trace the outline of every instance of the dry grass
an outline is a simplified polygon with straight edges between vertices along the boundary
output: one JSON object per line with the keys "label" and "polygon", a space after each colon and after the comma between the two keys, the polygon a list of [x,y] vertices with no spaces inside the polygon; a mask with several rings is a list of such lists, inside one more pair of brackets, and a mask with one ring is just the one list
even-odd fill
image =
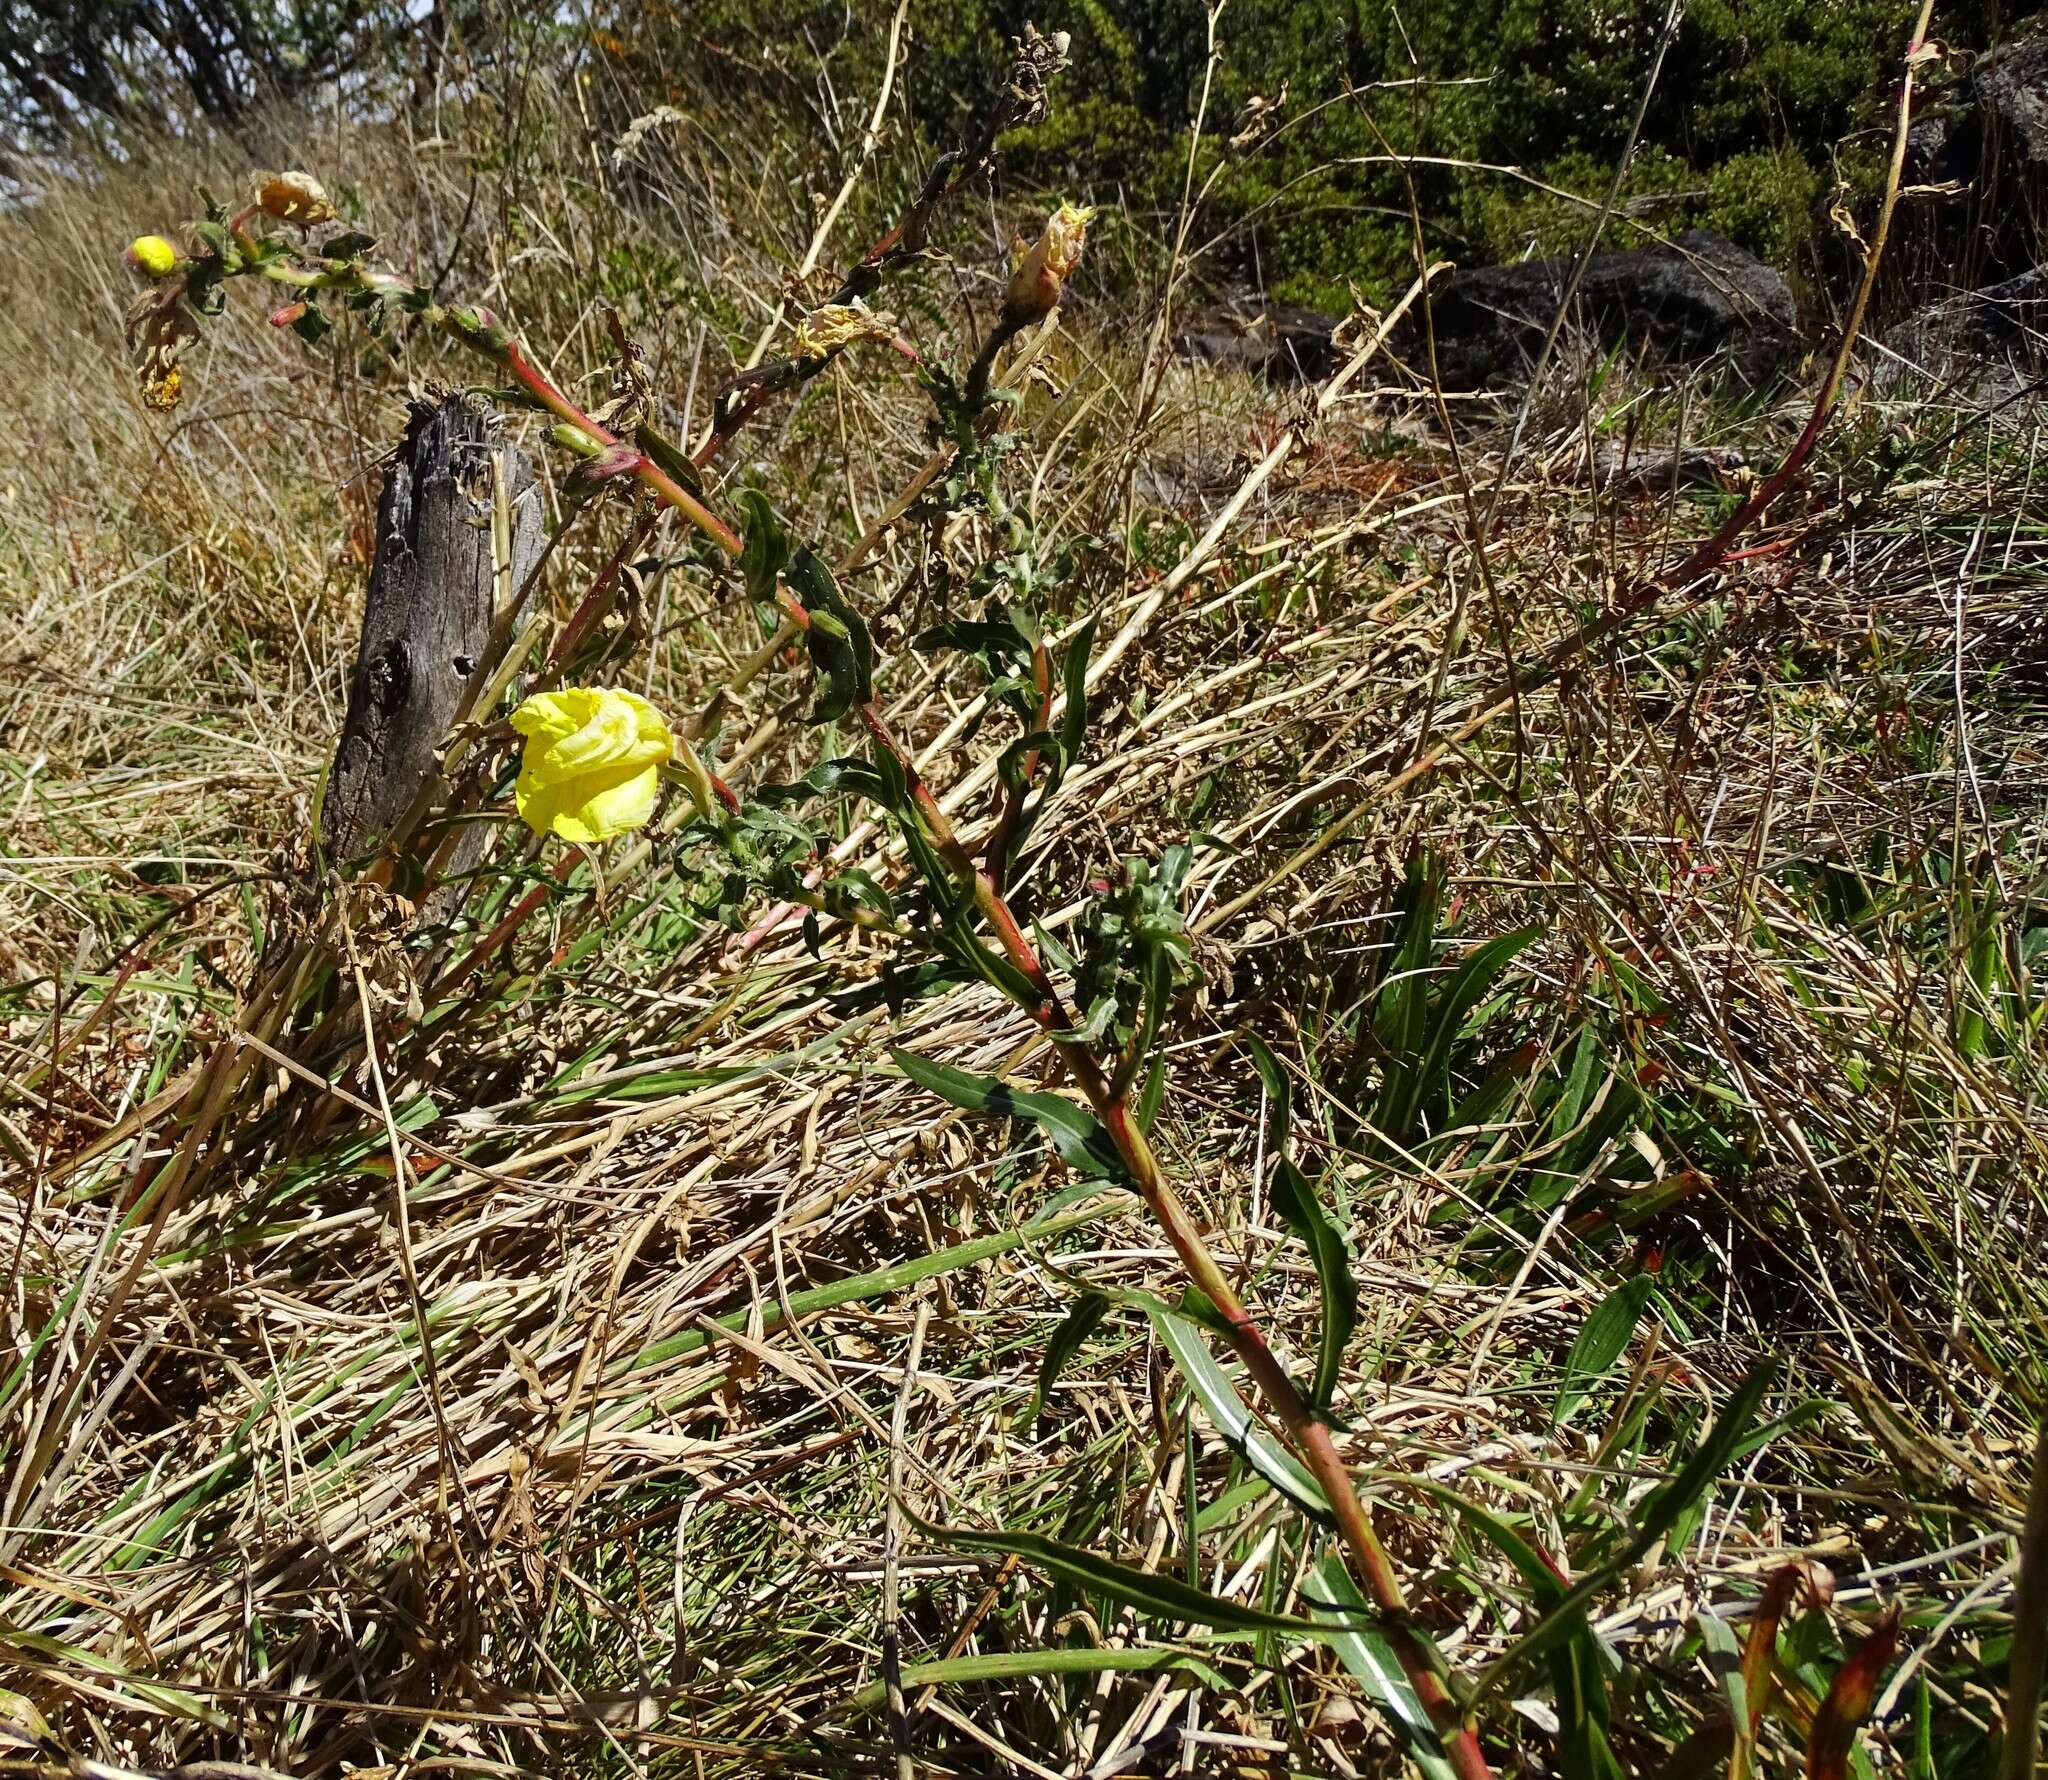
{"label": "dry grass", "polygon": [[[1040,1362],[1077,1284],[1175,1292],[1171,1255],[1126,1199],[1081,1195],[1031,1134],[942,1112],[889,1067],[886,1045],[1043,1082],[1034,1032],[988,989],[957,989],[890,1014],[875,941],[774,927],[749,947],[691,917],[674,849],[615,849],[601,891],[579,875],[376,1081],[354,1060],[324,1099],[283,1071],[116,1295],[143,1235],[127,1211],[176,1132],[152,1122],[87,1164],[92,1145],[219,1043],[281,910],[344,694],[373,465],[421,361],[356,377],[253,324],[211,328],[175,424],[144,415],[120,361],[118,243],[209,172],[183,150],[0,219],[0,344],[18,399],[0,575],[0,878],[11,1369],[1,1387],[0,1659],[72,1747],[145,1767],[222,1755],[302,1774],[890,1772],[890,1718],[865,1698],[892,1632],[907,1663],[1014,1652],[1040,1672],[907,1690],[914,1758],[926,1773],[1397,1772],[1400,1761],[1346,1673],[1319,1645],[1206,1639],[914,1535],[890,1500],[956,1526],[1030,1527],[1259,1605],[1298,1605],[1314,1543],[1188,1398],[1142,1315],[1112,1311],[1031,1419]],[[1129,642],[1095,686],[1091,747],[1025,854],[1026,898],[1054,934],[1116,857],[1208,833],[1187,901],[1205,982],[1178,1010],[1162,1151],[1291,1361],[1313,1363],[1317,1277],[1272,1208],[1246,1031],[1263,1033],[1298,1077],[1300,1149],[1347,1222],[1363,1304],[1339,1408],[1420,1613],[1460,1669],[1508,1645],[1531,1611],[1496,1554],[1401,1480],[1426,1474],[1562,1549],[1627,1519],[1760,1352],[1785,1358],[1772,1429],[1696,1520],[1600,1600],[1624,1765],[1653,1773],[1717,1705],[1694,1614],[1742,1619],[1764,1573],[1800,1554],[1835,1567],[1834,1615],[1788,1642],[1783,1761],[1845,1641],[1900,1601],[1911,1654],[1878,1709],[1868,1755],[1882,1772],[1976,1772],[1999,1718],[2011,1564],[2042,1375],[2039,915],[2043,654],[2037,416],[1866,403],[1741,562],[1673,598],[1394,797],[1387,781],[1629,583],[1710,530],[1720,493],[1602,495],[1579,471],[1620,435],[1739,446],[1767,464],[1804,414],[1562,373],[1507,480],[1484,588],[1448,454],[1383,398],[1342,405],[1170,598],[1162,578],[1290,415],[1279,396],[1174,366],[1142,417],[1143,331],[1081,303],[1047,350],[1011,478],[1080,554],[1065,600]],[[607,297],[692,411],[751,341],[804,232],[767,203],[783,170],[768,142],[672,147],[655,128],[633,173],[578,150],[470,185],[459,151],[314,128],[286,154],[363,191],[398,263],[439,262],[561,354],[565,382],[601,369]],[[1373,1128],[1370,1012],[1405,865],[1427,847],[1449,875],[1448,958],[1510,927],[1542,929],[1457,1051],[1462,1080],[1521,1050],[1523,1085],[1479,1130],[1426,1144]],[[857,537],[924,456],[916,390],[874,369],[834,372],[749,438],[778,501],[832,541]],[[988,809],[986,737],[945,740],[974,690],[902,651],[977,558],[976,528],[900,532],[850,586],[893,657],[884,702],[966,816]],[[690,710],[758,637],[729,584],[680,567],[620,641],[619,679]],[[1587,1409],[1554,1417],[1573,1336],[1623,1277],[1649,1266],[1661,1294]],[[729,730],[729,770],[755,785],[815,759],[799,675],[776,671]],[[1503,1771],[1551,1768],[1542,1674],[1486,1720]],[[1185,1647],[1222,1672],[1051,1672],[1046,1651]],[[954,285],[987,319],[998,231],[982,219],[952,240]],[[509,823],[464,928],[472,938],[531,878]],[[621,527],[574,529],[547,587],[566,613]],[[419,954],[369,933],[392,1019]],[[456,145],[509,140],[489,112],[438,125]],[[1557,1090],[1584,1055],[1597,1090],[1559,1124]],[[965,329],[957,303],[914,315],[928,345]],[[885,196],[917,156],[887,141],[875,183]]]}

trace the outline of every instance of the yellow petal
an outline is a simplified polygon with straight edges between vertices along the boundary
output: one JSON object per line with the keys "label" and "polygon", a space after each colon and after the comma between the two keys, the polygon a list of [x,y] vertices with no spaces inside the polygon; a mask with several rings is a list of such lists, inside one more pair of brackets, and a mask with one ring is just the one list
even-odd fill
{"label": "yellow petal", "polygon": [[652,813],[658,792],[660,766],[669,760],[676,741],[662,713],[637,694],[610,688],[566,688],[527,699],[511,716],[512,725],[527,738],[514,797],[519,814],[536,831],[591,845],[646,823]]}

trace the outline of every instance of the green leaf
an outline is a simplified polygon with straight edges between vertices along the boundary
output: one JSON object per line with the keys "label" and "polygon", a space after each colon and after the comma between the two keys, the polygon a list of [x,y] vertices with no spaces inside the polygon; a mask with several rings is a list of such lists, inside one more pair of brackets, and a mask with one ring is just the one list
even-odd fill
{"label": "green leaf", "polygon": [[740,494],[740,503],[746,514],[744,545],[739,565],[750,597],[757,605],[775,606],[777,583],[790,556],[790,538],[775,515],[768,497],[758,489],[747,489]]}
{"label": "green leaf", "polygon": [[316,344],[331,331],[331,325],[321,310],[309,303],[290,323],[293,332],[302,340],[309,344]]}
{"label": "green leaf", "polygon": [[1030,1419],[1041,1435],[1045,1433],[1047,1397],[1063,1370],[1079,1352],[1111,1306],[1111,1299],[1105,1294],[1090,1292],[1081,1297],[1049,1338],[1039,1369]]}
{"label": "green leaf", "polygon": [[1202,1325],[1186,1315],[1155,1302],[1144,1306],[1160,1339],[1174,1359],[1219,1435],[1258,1473],[1307,1512],[1327,1521],[1330,1511],[1326,1495],[1307,1469],[1269,1434],[1249,1410],[1226,1373],[1211,1354]]}
{"label": "green leaf", "polygon": [[906,1509],[906,1516],[929,1538],[959,1549],[1015,1556],[1077,1588],[1100,1594],[1154,1618],[1203,1625],[1229,1631],[1275,1631],[1322,1641],[1338,1635],[1332,1629],[1293,1616],[1266,1612],[1229,1599],[1213,1596],[1172,1575],[1143,1571],[1087,1551],[1027,1532],[982,1532],[927,1523]]}
{"label": "green leaf", "polygon": [[1276,1163],[1272,1184],[1273,1201],[1282,1218],[1308,1248],[1318,1276],[1322,1308],[1318,1360],[1309,1400],[1314,1408],[1326,1409],[1334,1397],[1345,1349],[1357,1323],[1357,1284],[1343,1238],[1324,1210],[1315,1190],[1286,1153],[1291,1122],[1291,1080],[1259,1035],[1247,1032],[1244,1038],[1266,1089],[1266,1144]]}
{"label": "green leaf", "polygon": [[1428,1780],[1455,1780],[1455,1774],[1427,1712],[1413,1690],[1388,1637],[1371,1622],[1370,1610],[1339,1555],[1332,1551],[1312,1573],[1312,1586],[1323,1603],[1311,1609],[1317,1619],[1344,1626],[1330,1636],[1331,1649],[1401,1734],[1407,1755]]}
{"label": "green leaf", "polygon": [[1708,1489],[1737,1452],[1776,1374],[1775,1361],[1764,1361],[1750,1372],[1678,1474],[1650,1495],[1636,1512],[1634,1531],[1618,1551],[1578,1580],[1547,1609],[1537,1624],[1487,1666],[1474,1686],[1480,1696],[1503,1684],[1522,1663],[1572,1635],[1588,1602],[1649,1551]]}
{"label": "green leaf", "polygon": [[1068,766],[1079,758],[1085,740],[1087,719],[1087,671],[1100,615],[1091,615],[1068,643],[1062,658],[1062,673],[1065,702],[1062,714],[1060,735],[1063,763]]}
{"label": "green leaf", "polygon": [[360,232],[348,232],[331,237],[319,249],[321,257],[330,260],[356,260],[376,247],[376,238]]}
{"label": "green leaf", "polygon": [[841,595],[826,563],[806,546],[794,549],[784,570],[786,580],[812,619],[804,634],[808,652],[823,683],[809,719],[814,725],[830,722],[871,699],[874,650],[865,622],[856,608]]}
{"label": "green leaf", "polygon": [[1309,1400],[1314,1408],[1327,1409],[1334,1396],[1347,1344],[1357,1324],[1358,1288],[1344,1240],[1327,1215],[1314,1189],[1293,1161],[1282,1158],[1272,1180],[1273,1206],[1309,1249],[1319,1280],[1322,1310],[1317,1364]]}
{"label": "green leaf", "polygon": [[[1229,1692],[1232,1684],[1219,1670],[1191,1652],[1157,1648],[1059,1648],[990,1652],[904,1665],[899,1676],[904,1689],[1051,1675],[1176,1671],[1185,1672],[1216,1692]],[[880,1677],[857,1692],[848,1705],[851,1711],[872,1710],[887,1698],[887,1681]]]}
{"label": "green leaf", "polygon": [[1605,1375],[1625,1350],[1642,1310],[1654,1288],[1654,1279],[1649,1274],[1636,1274],[1607,1296],[1588,1316],[1566,1359],[1564,1380],[1552,1412],[1553,1425],[1563,1423],[1588,1395],[1588,1384]]}
{"label": "green leaf", "polygon": [[1139,1128],[1148,1134],[1152,1131],[1162,1105],[1166,1078],[1164,1055],[1155,1055],[1139,1097],[1135,1111]]}
{"label": "green leaf", "polygon": [[1406,1110],[1410,1120],[1425,1110],[1441,1114],[1451,1101],[1451,1052],[1472,1010],[1488,994],[1514,958],[1540,937],[1541,929],[1531,928],[1498,936],[1476,947],[1430,1004],[1428,1018],[1433,1028],[1428,1049],[1414,1079],[1414,1096]]}
{"label": "green leaf", "polygon": [[1268,1153],[1277,1158],[1286,1157],[1291,1124],[1291,1079],[1261,1037],[1256,1032],[1246,1031],[1243,1037],[1266,1092],[1265,1141]]}
{"label": "green leaf", "polygon": [[926,1060],[899,1049],[891,1049],[891,1058],[906,1077],[958,1108],[992,1117],[1023,1119],[1039,1127],[1062,1159],[1079,1173],[1103,1180],[1124,1181],[1129,1176],[1105,1129],[1091,1113],[1063,1097],[1050,1093],[1017,1091],[997,1079]]}

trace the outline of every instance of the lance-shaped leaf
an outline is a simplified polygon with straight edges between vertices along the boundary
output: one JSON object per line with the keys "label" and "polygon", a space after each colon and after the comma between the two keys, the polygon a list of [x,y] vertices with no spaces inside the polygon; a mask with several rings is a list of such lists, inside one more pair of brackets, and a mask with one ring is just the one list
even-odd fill
{"label": "lance-shaped leaf", "polygon": [[1546,1609],[1533,1627],[1486,1667],[1475,1684],[1475,1694],[1482,1695],[1505,1682],[1527,1659],[1546,1653],[1579,1630],[1587,1604],[1664,1537],[1690,1507],[1702,1497],[1739,1449],[1776,1374],[1775,1361],[1764,1361],[1746,1376],[1680,1472],[1646,1498],[1635,1514],[1632,1533],[1606,1561],[1583,1576]]}
{"label": "lance-shaped leaf", "polygon": [[1385,1632],[1378,1627],[1341,1558],[1333,1552],[1313,1571],[1310,1587],[1320,1604],[1313,1610],[1319,1620],[1347,1622],[1329,1638],[1334,1653],[1398,1729],[1406,1745],[1406,1754],[1428,1780],[1454,1780],[1455,1774],[1429,1716],[1406,1677],[1399,1658]]}
{"label": "lance-shaped leaf", "polygon": [[995,1118],[1028,1120],[1044,1134],[1062,1160],[1078,1172],[1100,1180],[1124,1181],[1128,1174],[1106,1130],[1091,1112],[1054,1093],[1018,1091],[1000,1080],[923,1059],[903,1050],[891,1049],[892,1059],[906,1077],[961,1109]]}
{"label": "lance-shaped leaf", "polygon": [[1327,1214],[1314,1187],[1286,1154],[1291,1118],[1291,1081],[1271,1051],[1256,1034],[1246,1033],[1247,1044],[1267,1092],[1267,1148],[1278,1158],[1271,1186],[1275,1209],[1309,1250],[1318,1278],[1322,1307],[1318,1359],[1310,1396],[1312,1407],[1325,1410],[1334,1398],[1346,1346],[1357,1322],[1357,1284],[1341,1233]]}
{"label": "lance-shaped leaf", "polygon": [[1077,1588],[1097,1593],[1152,1617],[1239,1632],[1271,1631],[1318,1641],[1334,1637],[1334,1628],[1211,1595],[1173,1575],[1143,1571],[1088,1551],[1027,1532],[984,1532],[927,1523],[906,1509],[906,1515],[927,1537],[958,1549],[996,1553],[1020,1559]]}
{"label": "lance-shaped leaf", "polygon": [[1327,1497],[1308,1470],[1269,1434],[1244,1403],[1225,1371],[1212,1355],[1203,1326],[1183,1312],[1153,1300],[1144,1305],[1156,1331],[1220,1435],[1260,1475],[1310,1514],[1327,1520],[1330,1512]]}
{"label": "lance-shaped leaf", "polygon": [[1623,1352],[1655,1284],[1650,1274],[1639,1274],[1627,1280],[1601,1302],[1587,1318],[1567,1357],[1564,1382],[1553,1410],[1553,1423],[1562,1423],[1586,1397],[1589,1384],[1606,1374]]}
{"label": "lance-shaped leaf", "polygon": [[1810,1780],[1847,1780],[1856,1733],[1874,1702],[1877,1686],[1896,1652],[1899,1639],[1900,1610],[1895,1604],[1864,1639],[1852,1650],[1835,1677],[1827,1697],[1813,1719],[1807,1750],[1806,1773]]}
{"label": "lance-shaped leaf", "polygon": [[1041,1435],[1045,1433],[1047,1397],[1064,1369],[1075,1357],[1111,1306],[1112,1300],[1107,1294],[1088,1292],[1081,1297],[1049,1338],[1040,1366],[1029,1420]]}

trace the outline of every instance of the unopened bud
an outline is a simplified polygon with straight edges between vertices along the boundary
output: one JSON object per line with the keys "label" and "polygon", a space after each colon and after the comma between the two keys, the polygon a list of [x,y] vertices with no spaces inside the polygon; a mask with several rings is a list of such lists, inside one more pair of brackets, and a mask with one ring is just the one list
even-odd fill
{"label": "unopened bud", "polygon": [[1026,322],[1043,318],[1058,304],[1066,281],[1081,259],[1088,225],[1096,214],[1095,208],[1063,202],[1050,217],[1038,241],[1027,246],[1019,241],[1013,255],[1013,271],[1005,296],[1006,316],[1014,322]]}
{"label": "unopened bud", "polygon": [[138,236],[130,245],[125,257],[132,268],[154,279],[172,276],[178,269],[180,256],[176,248],[169,240],[157,235]]}
{"label": "unopened bud", "polygon": [[274,219],[305,225],[312,225],[335,220],[339,213],[319,183],[303,172],[285,172],[264,177],[258,186],[257,203],[263,212]]}
{"label": "unopened bud", "polygon": [[292,326],[304,317],[308,310],[308,306],[303,300],[282,306],[270,315],[269,323],[272,327],[282,329]]}

